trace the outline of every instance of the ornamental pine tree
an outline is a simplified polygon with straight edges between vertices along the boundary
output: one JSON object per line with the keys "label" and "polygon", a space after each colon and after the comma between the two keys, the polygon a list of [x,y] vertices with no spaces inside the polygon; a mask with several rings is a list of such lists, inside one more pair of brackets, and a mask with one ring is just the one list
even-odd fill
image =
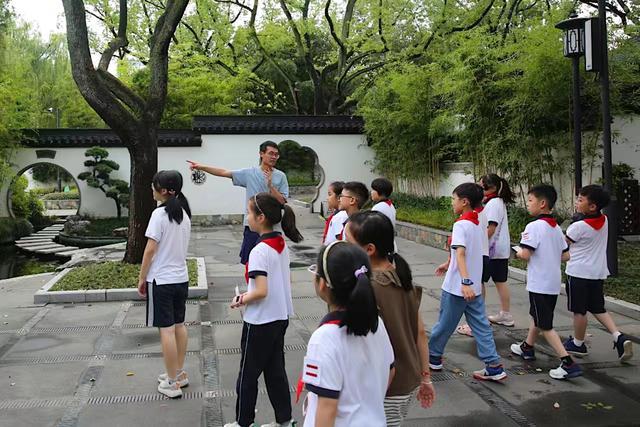
{"label": "ornamental pine tree", "polygon": [[99,189],[104,193],[106,197],[114,200],[117,210],[117,217],[121,218],[122,206],[128,206],[129,200],[129,186],[127,181],[111,178],[110,175],[113,171],[119,170],[119,164],[112,160],[108,160],[109,153],[106,149],[99,147],[92,147],[85,152],[85,156],[92,158],[85,161],[84,165],[92,170],[83,172],[78,175],[78,179],[85,181],[91,187]]}

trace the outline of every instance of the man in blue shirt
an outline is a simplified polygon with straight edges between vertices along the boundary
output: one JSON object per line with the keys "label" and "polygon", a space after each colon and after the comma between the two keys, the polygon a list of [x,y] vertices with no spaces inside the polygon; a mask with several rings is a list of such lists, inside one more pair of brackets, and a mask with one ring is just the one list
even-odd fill
{"label": "man in blue shirt", "polygon": [[283,172],[274,168],[280,155],[278,145],[271,141],[260,144],[260,162],[259,166],[252,167],[233,171],[189,161],[191,169],[201,170],[216,176],[231,178],[234,185],[246,188],[243,242],[240,253],[241,263],[246,265],[251,250],[257,242],[259,235],[249,229],[247,218],[248,200],[258,193],[268,192],[284,205],[289,195],[289,188],[286,176]]}

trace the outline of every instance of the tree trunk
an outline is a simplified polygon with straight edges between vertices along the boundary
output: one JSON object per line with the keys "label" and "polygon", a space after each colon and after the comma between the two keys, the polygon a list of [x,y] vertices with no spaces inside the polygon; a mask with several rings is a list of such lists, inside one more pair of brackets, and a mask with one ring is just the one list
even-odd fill
{"label": "tree trunk", "polygon": [[114,200],[116,204],[117,214],[117,218],[120,219],[122,215],[122,212],[120,200],[117,198],[112,199]]}
{"label": "tree trunk", "polygon": [[124,261],[128,263],[141,263],[147,240],[145,236],[145,232],[152,213],[156,206],[150,186],[154,175],[157,170],[157,131],[153,129],[145,129],[136,135],[137,141],[132,141],[129,151],[131,162],[130,176],[131,188],[129,207],[129,224],[127,246]]}

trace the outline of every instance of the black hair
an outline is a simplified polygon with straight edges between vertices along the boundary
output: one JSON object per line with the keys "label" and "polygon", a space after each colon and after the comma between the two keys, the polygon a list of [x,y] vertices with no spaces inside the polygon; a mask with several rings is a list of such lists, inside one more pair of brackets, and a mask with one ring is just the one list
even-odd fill
{"label": "black hair", "polygon": [[174,221],[180,224],[183,219],[183,209],[191,219],[191,212],[188,201],[182,192],[183,182],[182,174],[175,170],[163,170],[158,172],[153,176],[152,183],[154,189],[158,192],[165,188],[169,193],[169,197],[162,205],[167,213],[170,221]]}
{"label": "black hair", "polygon": [[546,200],[548,205],[549,209],[553,209],[558,197],[556,189],[552,185],[546,184],[539,184],[529,189],[528,194],[532,194],[537,198]]}
{"label": "black hair", "polygon": [[277,199],[268,193],[259,193],[250,199],[249,206],[253,213],[257,215],[263,214],[270,226],[281,223],[285,235],[291,240],[296,243],[302,241],[303,237],[296,227],[295,214],[290,206],[281,204]]}
{"label": "black hair", "polygon": [[342,191],[345,183],[342,181],[334,181],[329,184],[329,188],[332,188],[334,193],[338,195],[341,194]]}
{"label": "black hair", "polygon": [[393,185],[391,181],[385,178],[377,178],[372,181],[371,186],[372,190],[374,190],[381,196],[386,199],[390,197],[393,191]]}
{"label": "black hair", "polygon": [[587,198],[590,203],[594,203],[599,211],[609,205],[610,201],[610,196],[608,192],[601,186],[597,185],[588,185],[583,187],[579,191],[579,195]]}
{"label": "black hair", "polygon": [[345,190],[349,191],[354,194],[358,208],[361,209],[364,205],[369,199],[369,191],[366,186],[366,185],[360,182],[352,181],[345,183],[343,187],[343,192]]}
{"label": "black hair", "polygon": [[463,183],[459,185],[454,189],[452,193],[457,195],[459,198],[468,200],[472,209],[478,208],[482,204],[483,196],[483,188],[479,185],[475,183],[469,182],[467,183]]}
{"label": "black hair", "polygon": [[486,191],[493,187],[496,188],[497,196],[501,198],[504,203],[510,204],[515,202],[515,195],[512,191],[507,181],[503,178],[496,174],[492,173],[484,175],[480,179],[484,190]]}
{"label": "black hair", "polygon": [[[359,336],[364,336],[371,332],[376,332],[378,325],[378,311],[376,299],[370,280],[371,268],[368,256],[360,247],[343,241],[322,248],[318,256],[317,267],[317,275],[326,280],[329,274],[331,299],[334,304],[345,309],[345,317],[339,326],[347,326],[347,333]],[[325,252],[329,249],[326,260],[328,272],[324,271],[323,261]],[[356,278],[356,272],[364,266],[367,271],[360,273]]]}
{"label": "black hair", "polygon": [[269,147],[273,148],[279,151],[279,147],[278,146],[275,142],[271,141],[266,141],[261,144],[260,145],[260,152],[262,153],[266,152]]}
{"label": "black hair", "polygon": [[404,290],[408,291],[413,289],[412,274],[410,267],[404,258],[395,252],[394,243],[395,234],[393,225],[390,219],[382,213],[375,211],[359,212],[350,217],[348,225],[350,233],[359,245],[363,246],[369,244],[375,245],[376,249],[375,257],[380,258],[386,258],[394,264]]}

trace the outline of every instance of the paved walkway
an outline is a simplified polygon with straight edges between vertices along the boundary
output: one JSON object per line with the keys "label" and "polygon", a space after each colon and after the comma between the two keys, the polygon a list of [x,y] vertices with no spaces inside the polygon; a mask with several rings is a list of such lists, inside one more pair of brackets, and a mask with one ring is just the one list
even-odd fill
{"label": "paved walkway", "polygon": [[[32,306],[32,294],[50,278],[49,274],[0,282],[0,426],[217,426],[234,419],[235,381],[239,365],[241,323],[238,313],[226,308],[234,287],[242,281],[242,270],[236,262],[242,229],[229,226],[194,230],[190,249],[193,255],[205,256],[210,287],[208,300],[189,302],[187,309],[190,339],[186,366],[192,381],[182,400],[169,401],[155,391],[157,374],[163,370],[157,331],[144,327],[144,305],[138,302]],[[473,340],[454,335],[447,348],[445,371],[433,375],[438,397],[433,409],[424,410],[413,404],[405,426],[622,425],[638,425],[640,417],[640,372],[637,357],[631,365],[620,366],[611,347],[609,335],[595,324],[589,331],[590,356],[584,359],[585,376],[569,382],[551,381],[546,372],[557,364],[545,345],[538,346],[539,361],[529,364],[509,357],[508,346],[526,335],[528,305],[523,284],[512,284],[516,328],[494,328],[497,345],[510,375],[504,384],[483,383],[472,380],[470,372],[479,367]],[[304,267],[313,261],[323,225],[319,218],[298,211],[306,242],[292,246],[294,254],[293,293],[296,316],[291,320],[286,339],[286,359],[290,382],[294,386],[301,367],[307,341],[327,307],[315,297],[309,274]],[[447,256],[444,252],[400,239],[399,247],[413,268],[416,282],[425,288],[421,310],[428,329],[437,320],[441,279],[433,276],[433,269]],[[262,423],[271,422],[273,415],[265,390],[260,389],[256,420]],[[564,337],[571,332],[571,319],[565,309],[565,300],[561,297],[556,314],[558,329]],[[613,316],[626,333],[640,336],[640,322],[618,315]],[[489,292],[489,311],[496,309],[497,298],[493,287]],[[301,412],[298,404],[294,410],[295,418],[301,420]]]}

